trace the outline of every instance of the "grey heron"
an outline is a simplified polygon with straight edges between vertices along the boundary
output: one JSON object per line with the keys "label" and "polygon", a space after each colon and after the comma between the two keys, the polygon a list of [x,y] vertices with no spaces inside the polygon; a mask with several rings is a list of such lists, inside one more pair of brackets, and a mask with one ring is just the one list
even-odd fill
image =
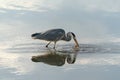
{"label": "grey heron", "polygon": [[49,41],[49,43],[45,46],[48,47],[48,45],[52,42],[54,42],[54,47],[53,47],[55,50],[56,42],[60,40],[66,41],[69,41],[73,38],[75,42],[75,47],[78,48],[79,48],[79,45],[75,35],[73,32],[68,32],[66,35],[65,32],[63,29],[50,29],[52,30],[48,30],[44,32],[36,33],[35,33],[30,36],[34,39],[37,39]]}
{"label": "grey heron", "polygon": [[69,64],[74,64],[75,63],[77,54],[66,54],[52,53],[46,53],[46,54],[34,56],[32,56],[31,60],[34,62],[43,62],[43,63],[55,66],[63,66],[67,60],[68,65]]}

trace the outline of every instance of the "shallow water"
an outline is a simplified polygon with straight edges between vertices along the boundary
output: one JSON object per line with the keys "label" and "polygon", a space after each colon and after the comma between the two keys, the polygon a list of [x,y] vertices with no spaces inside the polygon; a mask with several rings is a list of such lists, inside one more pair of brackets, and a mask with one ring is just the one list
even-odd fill
{"label": "shallow water", "polygon": [[[119,0],[112,1],[104,0],[105,1],[100,0],[98,3],[98,0],[94,1],[95,0],[83,0],[44,0],[0,0],[0,80],[120,80],[120,26],[120,13],[119,4],[120,4]],[[61,41],[57,43],[56,49],[52,49],[53,45],[52,43],[49,48],[44,47],[48,42],[38,40],[34,40],[31,38],[31,34],[44,31],[50,29],[54,28],[60,28],[64,29],[66,33],[68,32],[72,32],[75,34],[78,41],[80,45],[80,50],[75,50],[73,40],[69,42],[65,42]]]}
{"label": "shallow water", "polygon": [[118,44],[109,43],[105,44],[80,44],[80,49],[79,51],[74,49],[73,46],[75,44],[57,44],[57,48],[56,49],[52,49],[52,45],[48,48],[45,47],[45,43],[34,42],[30,42],[22,43],[24,42],[21,43],[13,44],[7,47],[3,48],[1,48],[0,53],[0,78],[2,80],[39,80],[64,80],[66,79],[71,80],[75,79],[76,80],[81,80],[79,79],[86,80],[113,80],[120,79],[120,75],[119,77],[120,71],[120,45]]}

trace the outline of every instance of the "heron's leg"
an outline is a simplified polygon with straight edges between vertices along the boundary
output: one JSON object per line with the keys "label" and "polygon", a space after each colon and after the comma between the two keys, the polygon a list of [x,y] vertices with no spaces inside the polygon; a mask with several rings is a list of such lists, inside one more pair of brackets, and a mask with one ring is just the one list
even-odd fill
{"label": "heron's leg", "polygon": [[53,46],[54,50],[56,45],[56,40],[54,43],[54,48]]}
{"label": "heron's leg", "polygon": [[46,45],[47,48],[48,46],[51,42],[51,41]]}

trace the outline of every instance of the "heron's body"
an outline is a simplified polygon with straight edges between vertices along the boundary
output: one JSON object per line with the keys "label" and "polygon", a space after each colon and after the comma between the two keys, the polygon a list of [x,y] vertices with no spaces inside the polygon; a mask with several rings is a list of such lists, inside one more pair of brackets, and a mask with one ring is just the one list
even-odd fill
{"label": "heron's body", "polygon": [[64,36],[65,32],[63,29],[51,29],[53,30],[49,30],[45,32],[41,33],[40,37],[41,36],[39,39],[49,41],[58,41],[59,40]]}
{"label": "heron's body", "polygon": [[56,42],[60,40],[69,41],[70,41],[72,37],[72,35],[75,41],[77,46],[79,46],[76,40],[74,33],[70,32],[69,31],[66,35],[65,32],[63,29],[50,29],[52,30],[48,30],[44,32],[32,34],[31,36],[35,39],[46,40],[47,41],[51,41],[45,46],[48,47],[48,45],[52,42],[54,42],[55,43],[54,48],[55,48]]}

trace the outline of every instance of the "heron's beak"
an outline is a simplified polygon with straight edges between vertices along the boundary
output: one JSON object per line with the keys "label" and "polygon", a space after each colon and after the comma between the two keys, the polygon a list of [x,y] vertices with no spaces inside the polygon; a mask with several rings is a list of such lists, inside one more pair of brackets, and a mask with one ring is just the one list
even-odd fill
{"label": "heron's beak", "polygon": [[74,38],[75,44],[76,42],[75,48],[79,48],[79,45],[77,40],[75,36]]}

